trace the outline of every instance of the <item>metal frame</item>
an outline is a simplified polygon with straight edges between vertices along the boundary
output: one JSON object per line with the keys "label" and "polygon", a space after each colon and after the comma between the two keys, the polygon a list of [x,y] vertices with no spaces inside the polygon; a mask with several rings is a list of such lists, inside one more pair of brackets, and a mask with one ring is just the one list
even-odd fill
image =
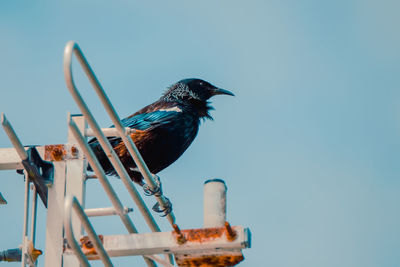
{"label": "metal frame", "polygon": [[[195,254],[225,251],[231,251],[243,249],[249,247],[250,239],[250,234],[247,228],[240,226],[233,226],[232,228],[236,235],[234,240],[228,242],[227,232],[225,227],[194,229],[182,230],[190,239],[184,244],[179,244],[176,240],[176,234],[172,232],[143,233],[137,234],[103,236],[102,244],[109,257],[148,255],[170,253],[177,255],[196,253]],[[94,260],[99,259],[99,255],[92,253],[86,257],[90,260]],[[196,235],[202,235],[203,241],[196,240]],[[67,249],[66,254],[75,250],[71,245],[71,249]],[[96,247],[96,252],[98,251]]]}
{"label": "metal frame", "polygon": [[[213,257],[219,257],[222,262],[228,258],[237,262],[243,259],[241,249],[250,247],[250,231],[240,226],[231,227],[226,221],[226,187],[223,181],[218,179],[207,181],[205,187],[205,197],[209,194],[214,195],[204,203],[205,228],[200,229],[180,230],[176,223],[172,210],[165,215],[173,230],[169,232],[162,232],[135,187],[128,174],[108,140],[106,136],[120,136],[147,183],[148,192],[156,192],[154,195],[160,208],[167,208],[170,204],[169,200],[162,194],[161,185],[150,172],[130,136],[135,130],[123,126],[115,110],[77,44],[71,41],[66,45],[64,53],[64,71],[67,87],[84,116],[68,115],[68,145],[50,145],[39,147],[35,157],[41,162],[32,164],[43,170],[52,163],[42,161],[41,157],[53,161],[54,181],[39,179],[44,177],[35,169],[31,169],[31,154],[28,155],[18,137],[3,113],[1,117],[2,124],[15,149],[0,149],[0,169],[25,169],[25,196],[22,253],[21,261],[23,267],[27,264],[32,267],[36,266],[36,257],[32,257],[34,248],[36,232],[37,196],[46,188],[46,200],[44,204],[48,203],[46,231],[46,252],[45,267],[61,266],[68,267],[81,265],[87,267],[91,259],[101,259],[105,266],[113,266],[109,257],[135,255],[142,255],[148,266],[156,266],[156,262],[168,267],[173,266],[171,253],[175,254],[176,261],[184,265],[191,262],[197,262],[202,259],[206,261]],[[139,234],[128,214],[134,209],[124,207],[109,181],[97,158],[86,141],[87,136],[97,137],[102,148],[109,158],[118,175],[153,233]],[[116,128],[100,128],[77,89],[72,76],[72,57],[74,53],[100,99],[104,107]],[[123,223],[129,234],[121,235],[105,236],[100,240],[87,217],[118,215]],[[103,187],[113,206],[106,208],[84,209],[85,197],[85,181],[89,178],[97,178]],[[88,237],[95,249],[95,255],[85,255],[77,241],[83,233],[83,228],[88,233]],[[30,236],[28,236],[30,190],[29,186],[32,181],[32,204],[30,228]],[[96,174],[91,176],[86,175],[87,160]],[[64,247],[64,235],[70,247]],[[165,259],[155,254],[163,254],[167,256]],[[32,177],[32,170],[37,172]],[[79,145],[79,150],[74,144]]]}

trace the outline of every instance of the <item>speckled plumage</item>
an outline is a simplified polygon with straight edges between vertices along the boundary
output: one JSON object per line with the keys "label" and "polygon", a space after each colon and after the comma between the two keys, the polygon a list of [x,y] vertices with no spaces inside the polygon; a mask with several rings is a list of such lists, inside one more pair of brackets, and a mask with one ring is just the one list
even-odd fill
{"label": "speckled plumage", "polygon": [[[216,87],[203,80],[197,79],[186,79],[178,82],[168,88],[168,89],[159,100],[147,106],[130,116],[122,120],[123,125],[137,130],[131,137],[152,173],[157,173],[167,167],[179,158],[192,142],[197,135],[201,119],[207,118],[212,119],[208,111],[212,108],[207,100],[214,95],[221,94],[234,95],[230,92]],[[108,138],[110,142],[133,181],[142,185],[142,177],[121,139],[116,137]],[[89,144],[98,158],[106,174],[115,175],[117,174],[96,139],[91,139]]]}

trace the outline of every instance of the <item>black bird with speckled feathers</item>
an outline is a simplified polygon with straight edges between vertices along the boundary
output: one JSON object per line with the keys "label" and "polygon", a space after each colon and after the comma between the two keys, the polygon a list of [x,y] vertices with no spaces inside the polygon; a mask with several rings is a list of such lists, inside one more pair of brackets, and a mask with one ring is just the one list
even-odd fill
{"label": "black bird with speckled feathers", "polygon": [[[138,149],[151,172],[155,174],[167,167],[179,158],[192,142],[197,135],[201,119],[213,119],[208,112],[213,109],[208,101],[212,96],[219,95],[235,95],[229,91],[214,86],[206,81],[199,79],[184,79],[172,85],[163,95],[159,100],[147,106],[130,116],[122,120],[123,127],[129,127],[136,130],[131,137]],[[141,185],[144,184],[142,175],[130,155],[121,138],[115,137],[108,137],[110,142],[133,181]],[[98,143],[97,139],[93,139],[88,142],[94,152],[106,173],[110,175],[117,175],[109,160]]]}

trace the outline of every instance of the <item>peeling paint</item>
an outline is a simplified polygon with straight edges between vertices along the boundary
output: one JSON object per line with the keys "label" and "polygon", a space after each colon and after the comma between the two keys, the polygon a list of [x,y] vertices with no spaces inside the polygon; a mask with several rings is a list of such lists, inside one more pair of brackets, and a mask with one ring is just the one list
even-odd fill
{"label": "peeling paint", "polygon": [[56,145],[47,145],[45,146],[44,155],[44,159],[48,161],[60,161],[70,159],[77,159],[79,156],[79,151],[77,147],[75,146],[59,144],[54,144]]}
{"label": "peeling paint", "polygon": [[[82,249],[82,252],[86,255],[97,255],[97,253],[92,242],[91,241],[88,236],[83,236],[80,240],[80,245]],[[102,244],[103,244],[103,235],[98,235],[99,238]]]}

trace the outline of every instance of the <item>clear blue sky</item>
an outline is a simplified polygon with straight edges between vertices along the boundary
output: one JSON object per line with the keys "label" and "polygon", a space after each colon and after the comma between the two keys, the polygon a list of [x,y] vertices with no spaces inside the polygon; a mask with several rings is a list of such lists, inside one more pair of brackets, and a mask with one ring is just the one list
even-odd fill
{"label": "clear blue sky", "polygon": [[[167,86],[183,78],[199,77],[235,93],[236,97],[216,97],[213,102],[216,110],[212,112],[215,120],[203,123],[196,140],[178,161],[160,174],[166,195],[173,201],[176,215],[182,228],[202,227],[202,193],[204,179],[217,177],[224,179],[228,186],[228,219],[232,224],[250,227],[253,234],[253,248],[243,251],[246,259],[240,266],[325,267],[400,267],[400,163],[400,33],[399,1],[346,0],[330,1],[74,1],[0,1],[0,111],[5,112],[24,144],[53,144],[66,142],[66,112],[79,112],[66,89],[62,69],[63,48],[67,41],[74,40],[79,43],[121,116],[126,116],[157,99]],[[10,204],[0,207],[0,250],[17,247],[21,242],[23,206],[23,180],[13,172],[1,172],[0,177],[0,190]],[[102,126],[108,126],[110,122],[85,80],[77,78]],[[88,181],[88,207],[109,206],[97,181]],[[100,234],[126,233],[117,218],[93,221]],[[144,266],[142,259],[115,259],[116,266]],[[40,206],[39,244],[44,248],[44,209]],[[132,205],[120,181],[111,179],[128,207]],[[0,130],[0,147],[11,147],[5,133]],[[132,217],[141,231],[147,231],[137,213]],[[170,230],[164,220],[160,219],[163,230]]]}

